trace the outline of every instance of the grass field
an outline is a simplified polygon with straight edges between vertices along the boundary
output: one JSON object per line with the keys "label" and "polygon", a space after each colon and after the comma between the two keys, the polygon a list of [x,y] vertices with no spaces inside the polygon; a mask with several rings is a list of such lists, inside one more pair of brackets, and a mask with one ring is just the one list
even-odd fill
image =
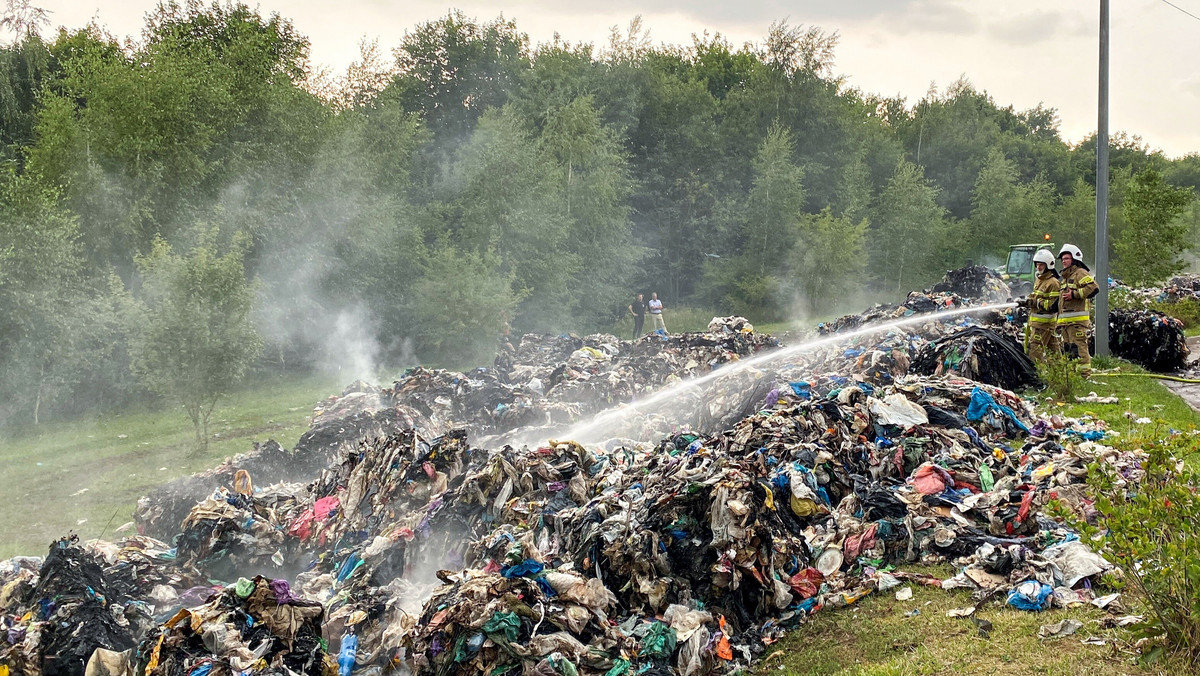
{"label": "grass field", "polygon": [[[1098,371],[1088,380],[1085,395],[1094,392],[1100,397],[1117,396],[1120,402],[1113,404],[1043,401],[1043,406],[1049,411],[1060,411],[1065,415],[1073,417],[1090,417],[1105,420],[1111,428],[1125,435],[1145,434],[1161,427],[1178,430],[1200,429],[1200,415],[1179,397],[1166,388],[1161,382],[1151,377],[1146,377],[1149,373],[1137,365],[1118,360],[1112,373]],[[1151,418],[1150,424],[1136,423],[1136,418]],[[1137,374],[1132,376],[1119,374]]]}
{"label": "grass field", "polygon": [[192,425],[182,411],[164,410],[141,412],[49,425],[41,433],[0,440],[0,460],[10,506],[0,518],[0,558],[21,554],[43,555],[50,541],[73,530],[85,538],[111,536],[114,529],[129,521],[137,499],[149,489],[171,479],[214,466],[223,458],[252,449],[251,442],[273,438],[289,448],[308,427],[313,407],[318,400],[341,391],[340,385],[318,378],[259,383],[223,401],[213,414],[208,449],[197,451]]}
{"label": "grass field", "polygon": [[[983,637],[971,619],[946,617],[947,610],[975,605],[969,592],[912,585],[913,599],[899,602],[891,591],[872,594],[850,608],[822,611],[769,650],[767,657],[752,669],[755,674],[784,674],[799,676],[903,676],[929,674],[1013,675],[1022,674],[1072,675],[1139,674],[1159,673],[1138,667],[1125,630],[1102,628],[1104,613],[1090,606],[1033,613],[1006,607],[1000,597],[977,610],[977,616],[992,623],[989,638]],[[1044,640],[1038,638],[1038,628],[1070,617],[1084,623],[1074,636]],[[944,579],[954,573],[949,567],[925,568],[915,567],[904,570],[931,574]],[[1104,646],[1082,645],[1082,638],[1101,637],[1108,642]]]}

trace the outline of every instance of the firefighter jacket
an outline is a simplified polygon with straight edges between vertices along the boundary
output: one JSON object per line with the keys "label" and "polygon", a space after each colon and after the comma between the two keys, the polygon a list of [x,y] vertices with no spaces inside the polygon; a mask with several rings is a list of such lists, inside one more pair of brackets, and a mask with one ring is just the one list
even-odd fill
{"label": "firefighter jacket", "polygon": [[[1077,262],[1063,270],[1062,274],[1058,321],[1059,325],[1089,321],[1089,299],[1093,297],[1099,292],[1099,288],[1091,272]],[[1069,300],[1065,296],[1068,290],[1072,291],[1072,296]]]}
{"label": "firefighter jacket", "polygon": [[1052,327],[1056,321],[1060,302],[1060,283],[1059,276],[1051,267],[1044,272],[1037,276],[1033,291],[1029,294],[1030,306],[1030,314],[1029,321],[1031,325]]}

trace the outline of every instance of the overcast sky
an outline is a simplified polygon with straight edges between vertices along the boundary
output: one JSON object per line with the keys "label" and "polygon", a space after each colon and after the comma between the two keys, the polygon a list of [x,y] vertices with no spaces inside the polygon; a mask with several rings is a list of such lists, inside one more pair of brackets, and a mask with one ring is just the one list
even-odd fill
{"label": "overcast sky", "polygon": [[[911,105],[935,82],[940,90],[963,74],[1002,104],[1027,109],[1041,102],[1060,111],[1062,134],[1072,142],[1096,129],[1098,0],[1007,0],[998,3],[975,0],[744,0],[737,2],[710,0],[613,0],[595,5],[547,0],[512,0],[504,2],[461,0],[451,5],[432,1],[344,0],[334,3],[305,0],[265,0],[258,5],[263,14],[276,11],[292,19],[298,30],[310,38],[312,61],[340,71],[357,56],[361,37],[376,38],[390,52],[414,24],[442,16],[452,6],[484,21],[502,13],[530,35],[534,43],[549,40],[556,31],[567,40],[606,44],[610,26],[625,26],[639,13],[655,42],[690,44],[692,33],[721,32],[735,45],[763,39],[771,22],[784,17],[794,24],[814,24],[840,34],[835,70],[864,91],[906,97]],[[1133,132],[1174,157],[1200,150],[1200,22],[1158,0],[1126,0],[1113,3],[1111,129]],[[34,4],[49,9],[53,26],[79,27],[94,18],[118,35],[138,35],[152,0],[35,0]],[[1171,0],[1175,4],[1200,16],[1200,0]]]}

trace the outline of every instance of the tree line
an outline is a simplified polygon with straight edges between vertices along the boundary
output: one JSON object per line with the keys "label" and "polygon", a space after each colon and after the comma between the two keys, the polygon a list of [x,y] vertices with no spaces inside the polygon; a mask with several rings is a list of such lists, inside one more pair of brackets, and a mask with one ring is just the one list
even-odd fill
{"label": "tree line", "polygon": [[[354,352],[373,365],[402,366],[416,358],[454,365],[486,362],[501,331],[603,330],[615,323],[633,292],[656,290],[674,306],[691,305],[768,320],[841,309],[847,304],[923,286],[967,260],[1000,261],[1011,244],[1051,237],[1092,250],[1096,138],[1064,142],[1054,109],[1005,107],[964,79],[913,102],[860,91],[834,72],[837,36],[813,27],[775,23],[762,41],[736,48],[719,35],[696,36],[691,45],[655,45],[637,19],[602,46],[555,41],[536,45],[510,20],[479,21],[457,12],[415,26],[389,56],[372,42],[342,75],[313,70],[306,40],[287,19],[235,3],[165,2],[148,15],[140,37],[121,39],[96,24],[47,34],[36,11],[4,17],[13,39],[0,49],[0,397],[0,420],[40,421],[162,396],[184,404],[200,432],[211,399],[247,373],[307,370]],[[1192,198],[1200,185],[1200,156],[1170,159],[1133,136],[1116,134],[1112,146],[1114,270],[1134,282],[1154,282],[1184,267],[1200,218]]]}

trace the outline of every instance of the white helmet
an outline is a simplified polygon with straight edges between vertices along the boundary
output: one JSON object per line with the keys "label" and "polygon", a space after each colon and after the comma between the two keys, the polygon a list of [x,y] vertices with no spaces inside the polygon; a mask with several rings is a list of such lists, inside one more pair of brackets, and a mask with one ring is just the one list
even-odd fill
{"label": "white helmet", "polygon": [[1074,261],[1083,261],[1083,256],[1081,250],[1076,246],[1072,244],[1064,244],[1057,257],[1061,258],[1064,253],[1070,253]]}
{"label": "white helmet", "polygon": [[1053,255],[1049,249],[1043,248],[1036,252],[1033,258],[1034,263],[1042,263],[1046,265],[1048,269],[1054,267],[1055,259]]}

